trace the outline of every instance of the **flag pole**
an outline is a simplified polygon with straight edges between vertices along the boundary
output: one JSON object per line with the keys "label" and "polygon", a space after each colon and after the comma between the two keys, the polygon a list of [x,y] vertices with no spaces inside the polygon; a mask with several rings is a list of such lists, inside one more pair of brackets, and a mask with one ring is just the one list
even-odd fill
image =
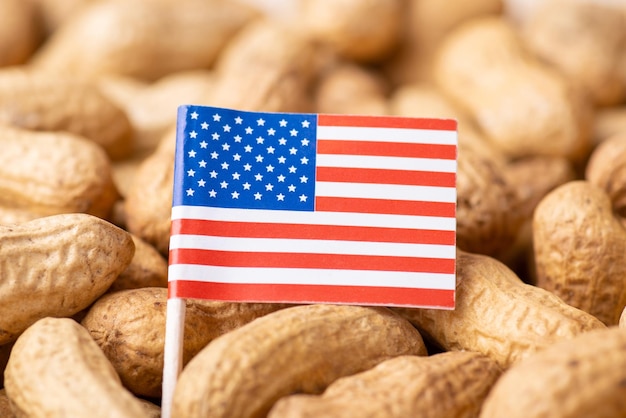
{"label": "flag pole", "polygon": [[164,358],[161,411],[161,418],[170,418],[171,414],[173,397],[176,383],[179,375],[182,370],[182,358],[184,334],[185,310],[186,309],[185,300],[180,298],[172,298],[167,300],[166,317],[166,324],[164,348]]}

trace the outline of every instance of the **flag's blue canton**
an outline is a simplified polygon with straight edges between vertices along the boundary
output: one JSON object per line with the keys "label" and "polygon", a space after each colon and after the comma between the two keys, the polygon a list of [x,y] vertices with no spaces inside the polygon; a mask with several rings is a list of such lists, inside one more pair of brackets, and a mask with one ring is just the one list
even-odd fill
{"label": "flag's blue canton", "polygon": [[189,105],[186,115],[183,144],[183,166],[176,169],[185,171],[176,175],[183,183],[176,186],[183,205],[209,206],[216,207],[313,211],[314,207],[316,152],[316,126],[317,118],[315,114],[258,113]]}

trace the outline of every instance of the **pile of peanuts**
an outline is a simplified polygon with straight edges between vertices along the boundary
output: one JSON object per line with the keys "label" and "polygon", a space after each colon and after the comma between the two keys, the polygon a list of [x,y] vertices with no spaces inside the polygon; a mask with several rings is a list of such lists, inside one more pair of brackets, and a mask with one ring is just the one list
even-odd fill
{"label": "pile of peanuts", "polygon": [[599,0],[335,0],[261,1],[241,0],[0,0],[0,416],[48,418],[160,417],[161,411],[170,224],[177,105],[209,105],[245,110],[456,118],[459,124],[456,309],[452,310],[334,305],[294,305],[186,300],[182,371],[172,399],[172,417],[404,417],[557,418],[626,416],[626,55],[626,1]]}

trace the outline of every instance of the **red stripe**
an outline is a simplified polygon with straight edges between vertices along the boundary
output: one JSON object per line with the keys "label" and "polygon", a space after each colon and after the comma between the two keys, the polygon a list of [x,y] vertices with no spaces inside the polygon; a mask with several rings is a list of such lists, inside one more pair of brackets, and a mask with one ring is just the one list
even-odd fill
{"label": "red stripe", "polygon": [[318,117],[318,125],[327,126],[347,126],[393,128],[424,129],[431,130],[448,130],[453,131],[457,129],[457,120],[449,119],[413,118],[392,116],[383,117],[379,116],[333,115],[321,114]]}
{"label": "red stripe", "polygon": [[317,154],[324,154],[361,155],[379,156],[421,158],[444,159],[452,160],[456,159],[456,145],[424,144],[388,142],[364,141],[353,140],[348,141],[324,139],[318,139],[317,146]]}
{"label": "red stripe", "polygon": [[177,219],[172,221],[172,235],[185,234],[236,237],[265,238],[320,239],[358,241],[392,242],[405,243],[455,245],[455,231],[423,230],[396,228],[345,226],[297,224],[280,224],[218,221],[189,219]]}
{"label": "red stripe", "polygon": [[442,187],[456,187],[456,174],[445,172],[411,171],[383,169],[343,168],[337,167],[317,167],[316,176],[316,181],[363,183],[390,184],[418,185]]}
{"label": "red stripe", "polygon": [[232,267],[289,268],[302,268],[325,269],[386,271],[421,272],[455,274],[455,259],[422,258],[416,257],[399,257],[367,255],[324,254],[302,253],[264,252],[238,252],[211,250],[189,249],[172,249],[169,254],[169,265],[179,264],[206,265]]}
{"label": "red stripe", "polygon": [[253,284],[227,284],[223,283],[178,280],[169,282],[168,298],[189,298],[241,302],[298,303],[331,303],[394,306],[415,306],[449,308],[454,308],[455,299],[454,290],[403,288],[318,285]]}
{"label": "red stripe", "polygon": [[315,201],[315,211],[340,212],[369,213],[411,215],[418,216],[456,217],[456,203],[412,201],[379,199],[349,198],[326,197],[318,196]]}

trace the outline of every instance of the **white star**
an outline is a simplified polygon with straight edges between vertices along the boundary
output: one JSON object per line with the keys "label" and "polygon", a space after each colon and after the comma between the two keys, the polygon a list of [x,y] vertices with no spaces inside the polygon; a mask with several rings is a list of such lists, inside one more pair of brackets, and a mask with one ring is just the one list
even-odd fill
{"label": "white star", "polygon": [[306,202],[307,198],[307,196],[303,194],[299,196],[300,203],[301,202]]}
{"label": "white star", "polygon": [[274,153],[275,149],[275,148],[271,146],[266,148],[267,152],[267,153],[272,154]]}
{"label": "white star", "polygon": [[266,192],[267,191],[272,191],[274,186],[272,185],[274,184],[269,183],[265,185]]}
{"label": "white star", "polygon": [[209,173],[211,178],[217,178],[218,174],[215,170],[213,170]]}
{"label": "white star", "polygon": [[212,135],[212,139],[215,140],[219,140],[220,135],[217,133],[213,133]]}
{"label": "white star", "polygon": [[256,138],[256,142],[259,144],[263,144],[264,142],[264,138],[263,138],[259,136],[259,137]]}
{"label": "white star", "polygon": [[274,167],[271,165],[270,165],[266,166],[267,173],[268,172],[272,172],[274,171]]}
{"label": "white star", "polygon": [[233,155],[233,157],[234,161],[240,161],[241,159],[241,155],[237,153]]}
{"label": "white star", "polygon": [[223,162],[221,165],[222,169],[226,169],[224,170],[228,169],[229,165],[227,162]]}
{"label": "white star", "polygon": [[262,175],[259,173],[258,172],[255,176],[255,180],[257,181],[261,181],[263,179],[263,175]]}
{"label": "white star", "polygon": [[238,124],[242,124],[243,119],[242,118],[238,116],[238,117],[235,118],[235,123]]}
{"label": "white star", "polygon": [[207,162],[205,160],[201,160],[199,163],[200,168],[206,168]]}
{"label": "white star", "polygon": [[281,174],[281,176],[280,174],[277,178],[279,183],[280,182],[284,182],[285,178],[285,176]]}
{"label": "white star", "polygon": [[285,138],[280,138],[278,142],[279,142],[279,145],[286,145],[287,141]]}
{"label": "white star", "polygon": [[293,136],[297,136],[298,132],[296,129],[292,129],[290,132],[290,135]]}
{"label": "white star", "polygon": [[294,147],[293,147],[289,149],[289,151],[291,155],[295,155],[297,153],[297,149]]}
{"label": "white star", "polygon": [[240,178],[240,174],[237,172],[236,172],[232,174],[233,180],[239,180]]}
{"label": "white star", "polygon": [[245,152],[251,152],[253,148],[252,146],[248,145],[247,144],[244,148]]}
{"label": "white star", "polygon": [[226,181],[222,181],[220,184],[221,188],[225,189],[226,188],[228,187],[228,183]]}
{"label": "white star", "polygon": [[190,188],[186,190],[187,196],[193,196],[194,194],[194,190]]}
{"label": "white star", "polygon": [[279,163],[284,164],[286,162],[286,158],[284,156],[280,156],[278,159]]}
{"label": "white star", "polygon": [[216,121],[220,121],[221,117],[219,114],[214,114],[213,116],[213,120]]}
{"label": "white star", "polygon": [[250,171],[252,166],[248,163],[247,163],[242,167],[244,167],[244,171]]}
{"label": "white star", "polygon": [[253,128],[249,127],[245,128],[246,135],[247,134],[252,134],[253,130]]}
{"label": "white star", "polygon": [[271,128],[267,130],[268,135],[273,136],[275,134],[275,130],[272,128]]}
{"label": "white star", "polygon": [[288,191],[291,192],[295,192],[296,188],[296,186],[292,184],[291,183],[288,187]]}
{"label": "white star", "polygon": [[301,183],[307,183],[308,179],[306,176],[301,176],[300,179]]}
{"label": "white star", "polygon": [[195,158],[196,154],[197,153],[193,150],[192,150],[188,152],[188,156],[191,158]]}
{"label": "white star", "polygon": [[281,193],[277,195],[277,200],[280,201],[284,201],[285,195],[284,195]]}
{"label": "white star", "polygon": [[302,162],[300,163],[304,165],[308,164],[308,158],[304,157],[299,160]]}
{"label": "white star", "polygon": [[308,146],[308,145],[310,141],[307,139],[303,139],[302,141],[301,139],[301,144],[304,146]]}
{"label": "white star", "polygon": [[240,143],[242,139],[243,138],[239,135],[235,135],[237,136],[234,136],[234,141]]}
{"label": "white star", "polygon": [[257,121],[257,125],[260,126],[264,126],[265,122],[265,120],[261,118],[260,117]]}
{"label": "white star", "polygon": [[213,198],[217,196],[217,193],[213,188],[210,192],[209,190],[209,196]]}
{"label": "white star", "polygon": [[251,186],[251,184],[247,182],[243,184],[243,189],[246,190],[250,190]]}
{"label": "white star", "polygon": [[281,119],[283,120],[279,121],[279,126],[282,127],[286,127],[287,125],[287,121],[285,119]]}
{"label": "white star", "polygon": [[200,144],[201,148],[206,149],[208,145],[208,143],[207,142],[203,140]]}
{"label": "white star", "polygon": [[198,181],[198,186],[200,187],[204,187],[206,183],[206,181],[202,179]]}
{"label": "white star", "polygon": [[231,128],[228,124],[226,125],[224,125],[223,128],[224,132],[230,132]]}
{"label": "white star", "polygon": [[239,195],[240,194],[236,191],[235,191],[231,193],[232,198],[234,199],[238,199]]}
{"label": "white star", "polygon": [[261,200],[262,194],[258,192],[254,194],[255,201],[256,200]]}
{"label": "white star", "polygon": [[218,159],[219,154],[215,151],[214,151],[210,154],[212,159]]}
{"label": "white star", "polygon": [[256,161],[257,162],[262,162],[264,158],[262,155],[258,155],[255,157]]}
{"label": "white star", "polygon": [[195,171],[192,169],[191,169],[187,171],[187,175],[190,177],[193,177],[195,175]]}
{"label": "white star", "polygon": [[198,115],[199,116],[197,112],[195,111],[190,114],[191,115],[191,119],[198,119]]}
{"label": "white star", "polygon": [[197,132],[195,131],[191,131],[189,134],[190,138],[195,139],[197,136]]}
{"label": "white star", "polygon": [[203,122],[201,125],[201,127],[203,130],[207,130],[209,125],[207,122]]}
{"label": "white star", "polygon": [[288,167],[289,173],[294,173],[298,170],[297,169],[296,167],[292,165],[291,167],[290,165],[289,169]]}
{"label": "white star", "polygon": [[308,128],[310,124],[311,123],[307,120],[306,120],[302,122],[302,127],[304,128]]}
{"label": "white star", "polygon": [[230,145],[226,143],[225,142],[222,146],[222,149],[226,151],[228,151],[230,149]]}

